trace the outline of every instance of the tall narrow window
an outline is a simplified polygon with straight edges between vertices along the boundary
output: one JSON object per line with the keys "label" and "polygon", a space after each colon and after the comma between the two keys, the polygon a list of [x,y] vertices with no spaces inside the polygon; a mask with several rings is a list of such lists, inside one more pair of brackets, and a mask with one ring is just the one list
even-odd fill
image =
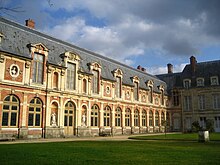
{"label": "tall narrow window", "polygon": [[53,87],[54,89],[58,89],[58,73],[56,72],[54,72],[53,77]]}
{"label": "tall narrow window", "polygon": [[149,111],[149,126],[153,126],[153,112],[151,111]]}
{"label": "tall narrow window", "polygon": [[121,77],[116,77],[116,83],[115,90],[115,94],[117,98],[121,98]]}
{"label": "tall narrow window", "polygon": [[111,108],[108,106],[106,106],[104,110],[104,116],[103,114],[104,120],[104,126],[110,126],[111,124]]}
{"label": "tall narrow window", "polygon": [[184,111],[191,111],[192,107],[192,101],[191,96],[184,96]]}
{"label": "tall narrow window", "polygon": [[121,115],[122,117],[121,113],[121,109],[119,108],[117,108],[115,114],[115,126],[121,127]]}
{"label": "tall narrow window", "polygon": [[166,122],[167,126],[170,126],[170,117],[168,111],[166,114]]}
{"label": "tall narrow window", "polygon": [[177,91],[173,91],[173,105],[175,106],[179,106],[179,92]]}
{"label": "tall narrow window", "polygon": [[220,109],[220,95],[218,94],[213,94],[213,108],[216,109]]}
{"label": "tall narrow window", "polygon": [[125,114],[125,126],[130,126],[130,121],[131,113],[130,109],[126,109]]}
{"label": "tall narrow window", "polygon": [[75,90],[76,82],[76,65],[71,63],[67,63],[67,75],[66,84],[66,88],[70,90]]}
{"label": "tall narrow window", "polygon": [[43,81],[43,62],[44,60],[43,55],[37,54],[35,52],[33,60],[32,73],[32,82],[37,83],[41,83],[42,85]]}
{"label": "tall narrow window", "polygon": [[99,123],[98,119],[99,115],[98,116],[99,112],[99,107],[97,105],[93,105],[92,107],[91,114],[91,126],[98,126],[98,121]]}
{"label": "tall narrow window", "polygon": [[155,126],[159,126],[159,114],[157,110],[155,113]]}
{"label": "tall narrow window", "polygon": [[205,95],[198,95],[198,102],[199,110],[204,110],[205,108]]}
{"label": "tall narrow window", "polygon": [[82,84],[83,88],[82,86],[83,89],[83,93],[87,93],[87,80],[85,79],[83,79],[83,86]]}
{"label": "tall narrow window", "polygon": [[200,125],[204,130],[206,127],[206,117],[200,117]]}
{"label": "tall narrow window", "polygon": [[161,90],[161,105],[164,105],[164,92],[165,91]]}
{"label": "tall narrow window", "polygon": [[99,72],[97,70],[93,70],[93,78],[92,85],[93,93],[98,94],[99,92]]}
{"label": "tall narrow window", "polygon": [[134,126],[139,126],[139,114],[138,110],[135,110],[134,117]]}
{"label": "tall narrow window", "polygon": [[28,126],[33,127],[41,127],[42,115],[42,103],[40,99],[39,98],[35,98],[31,100],[29,106],[28,124]]}
{"label": "tall narrow window", "polygon": [[146,126],[146,116],[147,118],[146,112],[144,109],[142,112],[142,126]]}
{"label": "tall narrow window", "polygon": [[138,93],[139,89],[138,84],[136,81],[134,84],[134,99],[138,101],[139,97],[138,99],[138,95],[139,91]]}
{"label": "tall narrow window", "polygon": [[2,109],[2,126],[5,127],[17,127],[18,125],[19,108],[19,102],[18,98],[13,95],[9,95],[11,96],[8,96],[4,99]]}
{"label": "tall narrow window", "polygon": [[150,103],[153,103],[153,90],[152,86],[149,86],[149,93],[148,98]]}

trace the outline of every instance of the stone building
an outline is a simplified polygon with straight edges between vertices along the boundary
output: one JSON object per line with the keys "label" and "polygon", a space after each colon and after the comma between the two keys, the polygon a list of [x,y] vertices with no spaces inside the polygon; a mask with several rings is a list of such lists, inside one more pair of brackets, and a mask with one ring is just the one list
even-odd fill
{"label": "stone building", "polygon": [[219,80],[220,74],[219,70],[220,66],[220,60],[204,62],[197,63],[196,57],[192,56],[190,58],[190,64],[186,65],[182,72],[178,73],[172,73],[172,65],[168,63],[168,74],[158,75],[158,79],[159,78],[167,83],[167,91],[169,96],[170,104],[168,111],[170,110],[172,113],[171,117],[174,123],[173,131],[178,130],[180,127],[183,132],[192,132],[192,124],[194,121],[198,121],[201,127],[206,128],[206,122],[208,119],[214,122],[214,128],[216,132],[220,132],[220,91]]}
{"label": "stone building", "polygon": [[0,66],[1,70],[0,75],[0,138],[8,137],[31,138],[44,138],[82,136],[95,136],[107,134],[117,135],[159,132],[163,132],[165,128],[163,124],[166,120],[171,126],[173,122],[167,92],[167,84],[155,76],[148,74],[145,69],[139,66],[138,70],[108,58],[44,34],[34,29],[35,24],[33,20],[26,20],[26,27],[6,19],[0,18]]}

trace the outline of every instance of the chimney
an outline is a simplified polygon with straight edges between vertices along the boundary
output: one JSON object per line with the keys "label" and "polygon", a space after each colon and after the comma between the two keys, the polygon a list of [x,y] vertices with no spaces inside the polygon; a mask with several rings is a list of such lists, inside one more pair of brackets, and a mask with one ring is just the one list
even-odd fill
{"label": "chimney", "polygon": [[195,57],[193,56],[190,57],[190,61],[191,69],[192,73],[195,73],[196,68],[196,64],[197,62]]}
{"label": "chimney", "polygon": [[173,73],[173,65],[169,63],[168,65],[167,63],[168,74]]}
{"label": "chimney", "polygon": [[142,71],[145,72],[146,72],[146,69],[145,68],[141,68]]}
{"label": "chimney", "polygon": [[26,26],[33,29],[35,28],[35,22],[31,19],[29,19],[24,22],[26,22]]}
{"label": "chimney", "polygon": [[142,70],[142,67],[140,65],[136,68],[139,70]]}

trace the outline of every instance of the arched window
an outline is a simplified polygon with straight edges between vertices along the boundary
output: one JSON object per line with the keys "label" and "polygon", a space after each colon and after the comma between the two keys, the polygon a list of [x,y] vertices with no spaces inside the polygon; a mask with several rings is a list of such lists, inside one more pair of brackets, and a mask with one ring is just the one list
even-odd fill
{"label": "arched window", "polygon": [[3,102],[2,117],[2,126],[5,127],[18,127],[19,108],[19,101],[17,97],[13,95],[10,95],[6,97]]}
{"label": "arched window", "polygon": [[69,127],[75,126],[74,125],[74,116],[76,109],[76,108],[74,103],[70,101],[68,101],[65,106],[64,122],[64,126]]}
{"label": "arched window", "polygon": [[131,112],[129,108],[127,110],[126,108],[125,115],[125,126],[132,126],[130,124]]}
{"label": "arched window", "polygon": [[120,108],[118,107],[115,112],[115,126],[121,127],[121,120],[122,114],[120,113],[122,113]]}
{"label": "arched window", "polygon": [[96,104],[92,106],[91,115],[91,126],[98,126],[99,122],[98,124],[99,120],[98,122],[99,113],[99,109],[98,104],[97,106]]}
{"label": "arched window", "polygon": [[135,110],[134,117],[134,126],[139,126],[139,114],[138,110]]}
{"label": "arched window", "polygon": [[146,115],[147,117],[146,112],[144,109],[142,112],[142,126],[146,126]]}
{"label": "arched window", "polygon": [[87,80],[85,79],[83,79],[83,83],[82,87],[83,89],[83,93],[87,93]]}
{"label": "arched window", "polygon": [[159,114],[157,110],[155,113],[155,126],[159,126]]}
{"label": "arched window", "polygon": [[149,114],[149,126],[153,126],[153,113],[150,109]]}
{"label": "arched window", "polygon": [[41,127],[42,121],[41,123],[42,119],[42,103],[40,99],[39,98],[35,98],[31,100],[29,106],[28,124],[28,126],[33,127]]}
{"label": "arched window", "polygon": [[54,72],[53,77],[53,87],[54,89],[58,89],[58,73],[56,72]]}
{"label": "arched window", "polygon": [[104,126],[110,126],[111,124],[111,108],[108,106],[106,106],[104,110],[104,116],[103,114],[104,120]]}

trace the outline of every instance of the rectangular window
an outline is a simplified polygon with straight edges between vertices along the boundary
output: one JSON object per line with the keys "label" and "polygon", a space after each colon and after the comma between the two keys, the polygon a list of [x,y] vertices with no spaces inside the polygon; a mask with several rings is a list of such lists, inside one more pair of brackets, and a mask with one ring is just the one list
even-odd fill
{"label": "rectangular window", "polygon": [[192,101],[191,96],[184,96],[184,111],[191,111],[192,107]]}
{"label": "rectangular window", "polygon": [[93,83],[92,81],[93,85],[93,93],[98,94],[99,92],[99,72],[95,70],[93,72]]}
{"label": "rectangular window", "polygon": [[198,98],[198,102],[199,110],[204,110],[205,108],[205,96],[203,95],[199,95]]}
{"label": "rectangular window", "polygon": [[66,85],[67,89],[71,90],[75,90],[76,78],[76,65],[71,63],[67,63],[67,68],[68,66],[67,71],[67,76]]}
{"label": "rectangular window", "polygon": [[150,103],[153,103],[153,90],[152,86],[149,86],[149,92],[148,99]]}
{"label": "rectangular window", "polygon": [[200,117],[200,125],[203,129],[206,128],[206,117]]}
{"label": "rectangular window", "polygon": [[192,124],[192,120],[191,117],[187,117],[185,121],[186,121],[185,126],[187,130],[191,130],[192,125],[191,127]]}
{"label": "rectangular window", "polygon": [[36,114],[35,118],[36,116],[35,121],[35,126],[40,126],[41,123],[39,122],[41,121],[40,118],[40,114]]}
{"label": "rectangular window", "polygon": [[175,106],[179,106],[179,92],[177,91],[173,91],[173,105]]}
{"label": "rectangular window", "polygon": [[117,98],[121,98],[121,77],[116,77],[116,83],[115,90],[115,94]]}
{"label": "rectangular window", "polygon": [[213,108],[216,109],[220,109],[220,95],[218,94],[214,94],[213,97]]}
{"label": "rectangular window", "polygon": [[138,83],[136,81],[134,84],[134,99],[138,101]]}
{"label": "rectangular window", "polygon": [[38,83],[42,84],[43,82],[43,59],[44,61],[43,55],[37,54],[35,52],[34,56],[32,70],[32,82],[37,83]]}

